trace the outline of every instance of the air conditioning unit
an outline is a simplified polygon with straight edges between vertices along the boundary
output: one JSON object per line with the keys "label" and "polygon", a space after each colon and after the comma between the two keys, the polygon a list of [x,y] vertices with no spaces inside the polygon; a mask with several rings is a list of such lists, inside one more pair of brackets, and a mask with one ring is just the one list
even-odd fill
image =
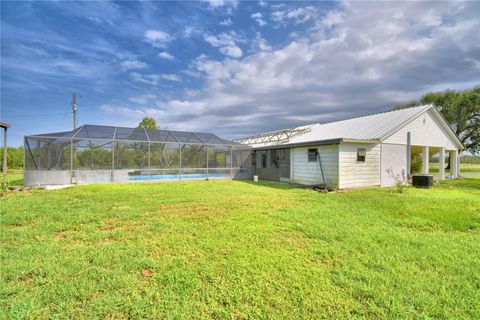
{"label": "air conditioning unit", "polygon": [[433,183],[433,177],[432,175],[418,174],[412,176],[412,185],[416,187],[420,187],[427,188],[432,187]]}

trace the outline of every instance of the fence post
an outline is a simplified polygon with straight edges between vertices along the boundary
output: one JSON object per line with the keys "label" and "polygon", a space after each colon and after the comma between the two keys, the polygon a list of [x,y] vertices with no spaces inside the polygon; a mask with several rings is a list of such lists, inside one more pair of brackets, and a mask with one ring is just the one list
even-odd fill
{"label": "fence post", "polygon": [[209,175],[208,177],[209,171],[209,162],[208,151],[208,147],[206,144],[205,148],[206,146],[206,178],[208,181]]}
{"label": "fence post", "polygon": [[182,179],[182,152],[183,144],[180,143],[179,146],[180,146],[179,153],[179,158],[180,156],[179,163],[179,181],[183,180]]}
{"label": "fence post", "polygon": [[230,169],[231,173],[231,178],[233,181],[233,148],[234,147],[230,146],[230,159],[231,165]]}

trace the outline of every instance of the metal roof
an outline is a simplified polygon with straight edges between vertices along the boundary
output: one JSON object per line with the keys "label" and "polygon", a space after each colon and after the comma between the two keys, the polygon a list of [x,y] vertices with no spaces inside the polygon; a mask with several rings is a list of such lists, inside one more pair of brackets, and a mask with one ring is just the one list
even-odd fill
{"label": "metal roof", "polygon": [[[304,145],[313,142],[317,143],[323,141],[346,141],[350,140],[362,142],[370,142],[383,140],[411,121],[430,109],[434,109],[437,114],[439,112],[431,105],[426,105],[422,106],[369,115],[338,121],[322,124],[317,123],[309,126],[310,130],[302,134],[295,135],[281,145]],[[269,146],[276,146],[280,144],[273,142],[252,144],[250,145],[255,148],[261,148]],[[449,129],[460,145],[461,144],[451,130]],[[298,128],[304,128],[304,126]]]}
{"label": "metal roof", "polygon": [[107,140],[124,141],[176,143],[193,144],[225,145],[230,146],[241,146],[241,144],[231,141],[223,139],[211,133],[193,132],[166,130],[155,130],[139,128],[132,128],[95,125],[83,125],[72,131],[50,133],[27,136],[30,137],[45,140],[59,144],[64,143],[69,143],[70,139],[81,140]]}

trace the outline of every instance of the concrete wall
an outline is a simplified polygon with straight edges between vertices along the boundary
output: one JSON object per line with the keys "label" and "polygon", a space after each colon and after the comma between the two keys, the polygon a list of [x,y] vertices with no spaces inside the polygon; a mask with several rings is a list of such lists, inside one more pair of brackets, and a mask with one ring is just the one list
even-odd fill
{"label": "concrete wall", "polygon": [[308,149],[318,148],[320,155],[326,183],[329,187],[338,188],[338,145],[324,145],[320,146],[302,147],[291,148],[291,182],[304,185],[309,185],[322,184],[322,177],[318,161],[312,162],[308,162]]}
{"label": "concrete wall", "polygon": [[392,144],[407,144],[407,132],[411,132],[411,145],[437,147],[443,147],[455,150],[458,148],[441,123],[444,120],[439,120],[432,110],[430,110],[415,119],[384,140],[383,143]]}
{"label": "concrete wall", "polygon": [[[157,170],[152,170],[150,176],[144,172],[142,176],[136,176],[144,179],[134,179],[134,177],[129,175],[132,171],[140,171],[138,170],[119,169],[114,171],[110,170],[74,170],[73,184],[107,183],[114,182],[125,183],[136,182],[156,182],[179,181],[178,169],[174,169],[161,172]],[[65,170],[59,171],[53,170],[49,171],[33,170],[24,170],[24,184],[28,186],[43,185],[66,185],[71,184],[70,170]],[[208,179],[213,180],[225,180],[234,179],[252,179],[252,172],[251,167],[246,166],[231,168],[215,168],[209,169]],[[182,181],[195,180],[204,180],[207,178],[206,169],[185,169],[181,179]]]}
{"label": "concrete wall", "polygon": [[[380,144],[350,143],[343,143],[339,145],[339,188],[347,188],[379,185],[381,184],[380,177]],[[365,162],[357,162],[357,152],[358,148],[366,148],[366,155]]]}
{"label": "concrete wall", "polygon": [[51,171],[47,170],[24,170],[24,185],[28,186],[45,185],[67,185],[71,183],[70,176],[70,171],[68,170]]}
{"label": "concrete wall", "polygon": [[383,143],[381,146],[381,185],[385,187],[393,186],[395,183],[395,179],[386,171],[391,168],[393,175],[402,175],[402,170],[407,174],[407,146],[398,144],[387,144]]}

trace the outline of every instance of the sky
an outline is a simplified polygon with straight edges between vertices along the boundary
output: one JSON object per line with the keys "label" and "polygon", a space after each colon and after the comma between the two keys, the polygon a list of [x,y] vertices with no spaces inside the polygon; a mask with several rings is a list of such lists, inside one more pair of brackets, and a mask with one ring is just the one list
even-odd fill
{"label": "sky", "polygon": [[24,135],[71,130],[73,125],[70,103],[74,92],[78,94],[78,124],[97,124],[135,127],[143,117],[154,117],[161,128],[210,132],[225,138],[236,138],[257,133],[319,122],[321,123],[384,111],[395,105],[418,99],[426,92],[470,88],[480,83],[480,2],[267,2],[263,1],[131,2],[1,1],[1,119],[12,124],[9,134],[10,145],[21,146]]}

